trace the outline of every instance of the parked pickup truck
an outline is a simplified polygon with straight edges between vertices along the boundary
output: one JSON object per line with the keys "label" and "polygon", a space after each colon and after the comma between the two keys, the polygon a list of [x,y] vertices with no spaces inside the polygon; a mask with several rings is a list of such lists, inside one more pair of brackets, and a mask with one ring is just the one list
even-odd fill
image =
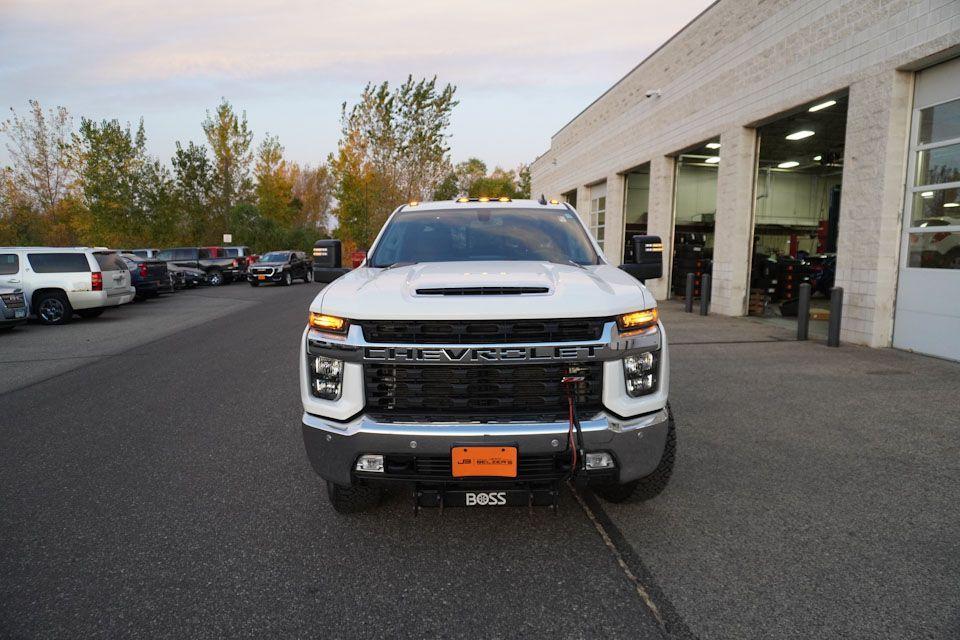
{"label": "parked pickup truck", "polygon": [[392,212],[361,266],[331,283],[314,298],[302,339],[299,365],[303,439],[312,468],[325,480],[332,506],[343,513],[373,508],[387,483],[413,484],[416,507],[434,506],[556,505],[562,481],[571,479],[613,502],[651,499],[665,488],[673,468],[677,435],[668,403],[669,365],[667,341],[655,301],[640,280],[662,276],[662,244],[654,237],[635,238],[644,249],[640,264],[611,266],[573,208],[552,200],[462,199],[405,205]]}
{"label": "parked pickup truck", "polygon": [[228,257],[220,258],[214,258],[208,248],[188,247],[186,248],[174,248],[161,250],[157,256],[158,259],[167,261],[172,267],[187,267],[201,270],[206,274],[207,284],[214,286],[219,286],[240,278],[242,273],[237,259]]}

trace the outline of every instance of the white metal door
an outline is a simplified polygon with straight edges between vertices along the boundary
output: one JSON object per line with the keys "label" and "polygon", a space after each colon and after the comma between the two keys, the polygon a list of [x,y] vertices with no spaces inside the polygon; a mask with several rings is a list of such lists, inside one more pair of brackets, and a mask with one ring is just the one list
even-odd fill
{"label": "white metal door", "polygon": [[915,90],[901,253],[893,346],[960,361],[960,58],[918,72]]}

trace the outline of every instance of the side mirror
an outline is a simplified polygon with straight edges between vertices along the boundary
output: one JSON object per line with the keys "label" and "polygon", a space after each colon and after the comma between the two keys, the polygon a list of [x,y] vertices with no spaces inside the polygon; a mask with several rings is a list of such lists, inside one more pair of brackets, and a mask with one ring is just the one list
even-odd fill
{"label": "side mirror", "polygon": [[631,264],[624,264],[619,267],[642,282],[651,279],[661,278],[663,274],[663,245],[660,236],[637,235],[633,237],[635,262]]}

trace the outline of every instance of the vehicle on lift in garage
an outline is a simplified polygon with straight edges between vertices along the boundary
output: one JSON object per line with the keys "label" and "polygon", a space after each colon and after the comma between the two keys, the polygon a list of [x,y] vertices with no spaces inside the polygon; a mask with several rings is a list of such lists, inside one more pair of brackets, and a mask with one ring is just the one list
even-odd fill
{"label": "vehicle on lift in garage", "polygon": [[331,282],[314,299],[302,338],[299,365],[304,443],[313,468],[327,483],[328,495],[336,511],[347,512],[373,508],[385,483],[412,484],[416,506],[556,505],[563,480],[590,485],[601,496],[613,502],[651,499],[665,489],[673,468],[677,440],[668,402],[669,366],[667,343],[656,302],[641,280],[662,277],[662,243],[654,236],[636,236],[638,263],[617,267],[609,263],[572,206],[556,201],[462,198],[446,202],[412,203],[393,211],[361,266]]}
{"label": "vehicle on lift in garage", "polygon": [[0,286],[0,330],[7,330],[12,328],[27,321],[27,309],[25,297],[22,290],[4,286]]}
{"label": "vehicle on lift in garage", "polygon": [[261,256],[258,261],[252,264],[248,270],[247,278],[251,286],[257,286],[268,283],[276,283],[287,286],[291,285],[295,279],[300,279],[306,283],[313,282],[313,271],[312,260],[302,251],[288,250],[284,251],[271,251]]}

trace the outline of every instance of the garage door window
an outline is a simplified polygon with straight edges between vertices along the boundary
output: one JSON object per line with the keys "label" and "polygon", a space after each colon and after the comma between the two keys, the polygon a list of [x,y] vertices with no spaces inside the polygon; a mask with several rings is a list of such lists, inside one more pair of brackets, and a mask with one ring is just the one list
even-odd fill
{"label": "garage door window", "polygon": [[604,248],[605,228],[606,192],[606,183],[591,188],[590,225],[590,229],[602,250]]}
{"label": "garage door window", "polygon": [[908,201],[910,208],[910,226],[907,242],[907,267],[927,269],[960,269],[960,100],[952,100],[920,110],[914,145],[915,161],[915,175]]}

